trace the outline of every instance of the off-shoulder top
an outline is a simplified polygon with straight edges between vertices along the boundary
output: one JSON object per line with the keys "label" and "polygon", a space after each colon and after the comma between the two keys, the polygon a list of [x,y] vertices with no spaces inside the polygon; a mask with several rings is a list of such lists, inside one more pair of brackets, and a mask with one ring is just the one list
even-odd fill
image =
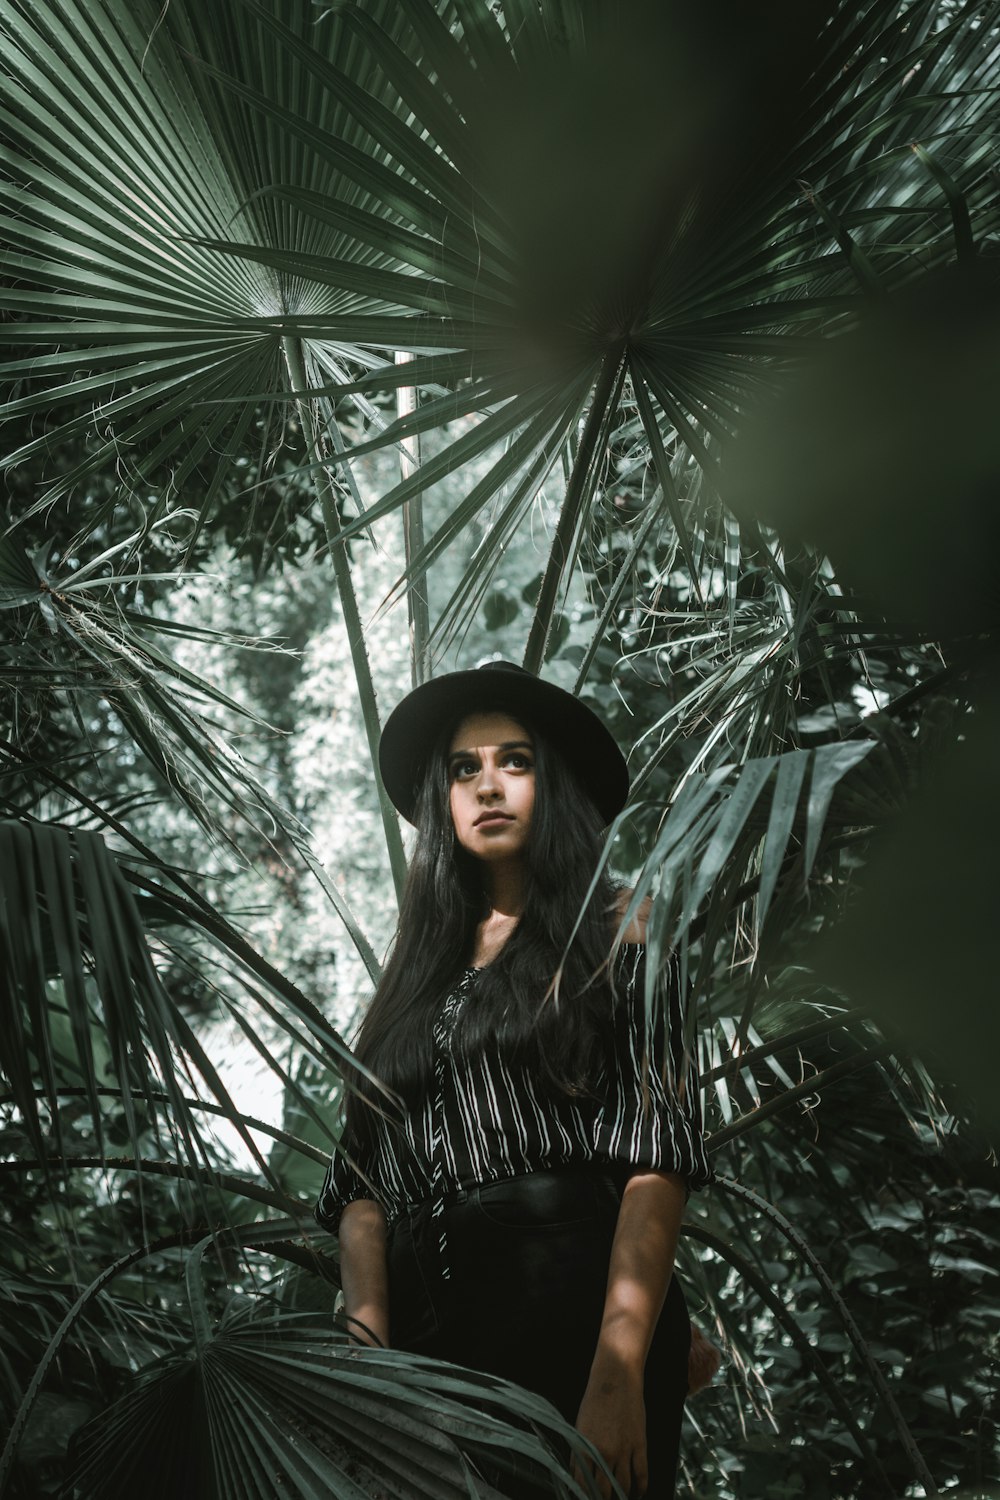
{"label": "off-shoulder top", "polygon": [[363,1151],[345,1135],[334,1152],[316,1207],[319,1225],[335,1233],[346,1204],[362,1198],[381,1202],[390,1222],[428,1202],[439,1211],[448,1193],[538,1170],[594,1164],[625,1169],[646,1168],[682,1173],[690,1190],[712,1180],[703,1137],[699,1082],[695,1058],[685,1054],[682,1007],[675,961],[671,960],[655,986],[651,1005],[646,1004],[645,947],[625,944],[618,952],[613,975],[613,1048],[601,1065],[591,1097],[555,1098],[539,1089],[529,1073],[498,1054],[467,1056],[450,1044],[461,1007],[475,1002],[477,969],[466,969],[444,1000],[434,1021],[435,1085],[420,1107],[393,1121],[376,1115],[375,1143]]}

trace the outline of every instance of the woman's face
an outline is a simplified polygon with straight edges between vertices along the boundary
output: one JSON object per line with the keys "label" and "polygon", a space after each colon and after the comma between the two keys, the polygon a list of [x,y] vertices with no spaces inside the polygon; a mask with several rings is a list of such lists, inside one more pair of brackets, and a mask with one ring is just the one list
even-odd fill
{"label": "woman's face", "polygon": [[451,814],[458,842],[473,856],[489,863],[521,858],[530,830],[535,793],[534,749],[530,734],[519,722],[503,712],[483,712],[470,715],[459,724],[450,743],[448,761]]}

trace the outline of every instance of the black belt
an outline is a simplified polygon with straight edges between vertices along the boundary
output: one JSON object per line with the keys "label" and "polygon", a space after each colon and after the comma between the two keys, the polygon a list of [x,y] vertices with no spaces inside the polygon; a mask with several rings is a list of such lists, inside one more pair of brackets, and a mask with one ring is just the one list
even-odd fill
{"label": "black belt", "polygon": [[392,1222],[397,1223],[404,1219],[420,1217],[431,1212],[436,1203],[447,1209],[464,1204],[473,1196],[487,1197],[491,1189],[507,1188],[511,1183],[522,1181],[559,1180],[575,1177],[591,1179],[595,1176],[602,1176],[612,1183],[620,1195],[622,1184],[619,1180],[620,1175],[612,1165],[607,1163],[596,1163],[577,1166],[564,1166],[538,1169],[530,1172],[515,1174],[497,1179],[465,1184],[441,1194],[437,1197],[425,1199],[416,1204],[407,1204]]}

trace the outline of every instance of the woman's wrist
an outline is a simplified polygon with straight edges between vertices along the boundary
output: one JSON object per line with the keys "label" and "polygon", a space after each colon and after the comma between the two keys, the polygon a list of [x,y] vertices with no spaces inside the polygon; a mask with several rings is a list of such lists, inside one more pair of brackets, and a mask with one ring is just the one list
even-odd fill
{"label": "woman's wrist", "polygon": [[359,1344],[388,1346],[389,1338],[388,1318],[385,1309],[377,1305],[365,1304],[349,1309],[345,1305],[344,1318],[350,1340]]}
{"label": "woman's wrist", "polygon": [[647,1352],[646,1344],[635,1329],[613,1328],[602,1328],[591,1367],[592,1378],[603,1382],[617,1383],[643,1378]]}

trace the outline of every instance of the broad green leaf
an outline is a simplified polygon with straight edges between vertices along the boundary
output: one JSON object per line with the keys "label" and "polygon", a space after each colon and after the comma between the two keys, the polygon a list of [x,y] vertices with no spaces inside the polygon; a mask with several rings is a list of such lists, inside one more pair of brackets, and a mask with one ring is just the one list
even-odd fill
{"label": "broad green leaf", "polygon": [[804,871],[807,879],[815,861],[826,817],[837,783],[869,755],[875,747],[875,741],[856,741],[821,747],[815,750],[806,809],[807,819],[804,846]]}
{"label": "broad green leaf", "polygon": [[767,830],[761,857],[760,883],[758,897],[758,925],[763,928],[781,871],[799,802],[800,795],[811,755],[806,751],[794,751],[778,758],[776,779],[773,791]]}

